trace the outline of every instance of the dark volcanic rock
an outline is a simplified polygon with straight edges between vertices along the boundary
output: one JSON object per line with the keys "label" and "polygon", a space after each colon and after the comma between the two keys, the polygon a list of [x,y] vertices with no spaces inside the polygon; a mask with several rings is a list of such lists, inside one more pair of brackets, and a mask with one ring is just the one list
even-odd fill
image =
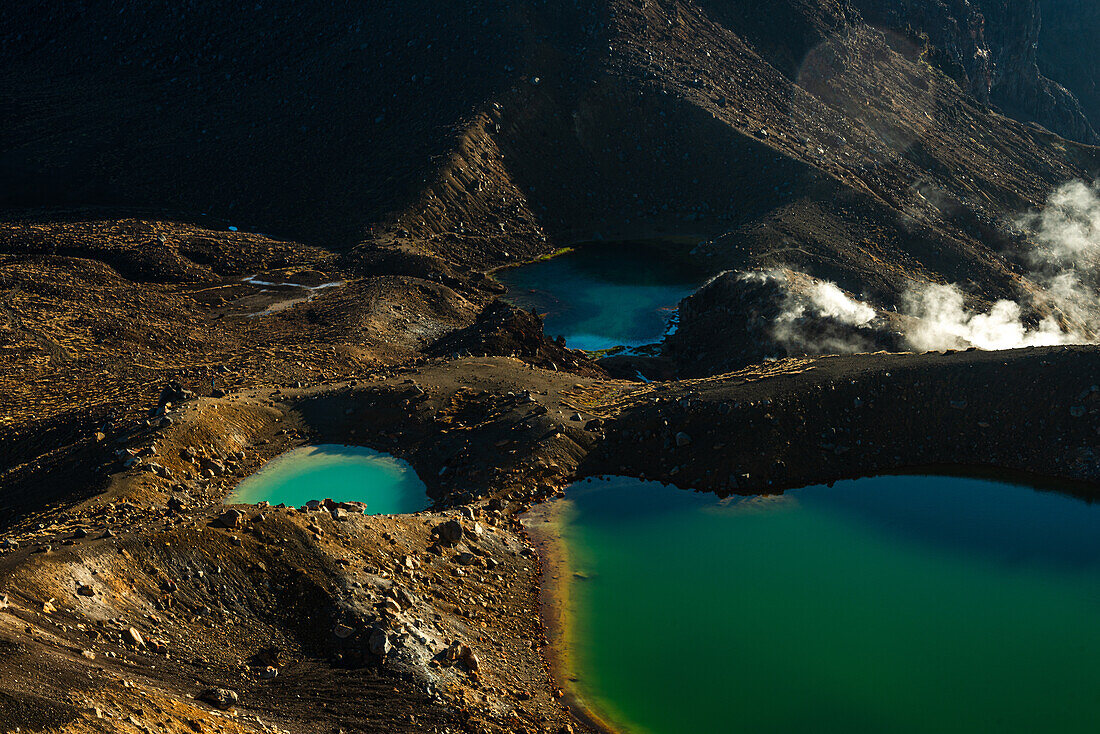
{"label": "dark volcanic rock", "polygon": [[231,689],[217,688],[213,688],[205,691],[200,694],[199,698],[204,701],[210,703],[223,710],[228,709],[239,703],[239,694]]}
{"label": "dark volcanic rock", "polygon": [[230,509],[218,516],[218,522],[223,528],[235,529],[241,527],[244,518],[244,514],[238,510],[234,509]]}
{"label": "dark volcanic rock", "polygon": [[492,303],[480,313],[472,325],[447,335],[435,342],[425,351],[429,354],[443,356],[453,354],[516,356],[538,366],[562,369],[567,367],[581,374],[601,374],[601,370],[587,361],[581,353],[569,349],[551,340],[544,334],[542,320],[539,316],[498,300]]}
{"label": "dark volcanic rock", "polygon": [[462,539],[463,533],[462,525],[456,520],[451,520],[442,523],[434,528],[433,532],[441,542],[449,545],[453,545],[457,543]]}
{"label": "dark volcanic rock", "polygon": [[674,362],[682,375],[689,376],[730,371],[774,357],[865,352],[901,348],[900,338],[884,315],[850,297],[834,285],[799,273],[778,271],[726,272],[680,303],[680,326],[665,342],[665,354]]}

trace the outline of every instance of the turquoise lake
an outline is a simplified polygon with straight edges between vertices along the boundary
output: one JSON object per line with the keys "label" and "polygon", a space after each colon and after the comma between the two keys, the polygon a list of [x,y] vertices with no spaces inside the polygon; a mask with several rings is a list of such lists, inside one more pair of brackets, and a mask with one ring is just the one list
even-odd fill
{"label": "turquoise lake", "polygon": [[358,501],[367,503],[367,514],[398,514],[416,512],[427,508],[431,503],[424,484],[408,464],[389,455],[366,448],[333,444],[296,448],[269,461],[255,474],[242,481],[226,501],[230,503],[250,504],[264,501],[298,507],[311,500],[330,498],[335,501]]}
{"label": "turquoise lake", "polygon": [[591,243],[554,258],[500,271],[495,277],[508,288],[507,301],[543,316],[545,332],[552,337],[563,335],[569,348],[595,351],[621,346],[636,347],[659,342],[673,324],[679,302],[692,293],[706,280],[707,274],[666,250],[642,243]]}
{"label": "turquoise lake", "polygon": [[570,489],[562,533],[578,577],[571,582],[576,684],[586,702],[631,733],[730,732],[812,734],[1096,732],[1100,718],[1100,508],[1067,496],[1001,482],[934,476],[887,476],[806,488],[775,497],[726,500],[632,479],[581,482]]}

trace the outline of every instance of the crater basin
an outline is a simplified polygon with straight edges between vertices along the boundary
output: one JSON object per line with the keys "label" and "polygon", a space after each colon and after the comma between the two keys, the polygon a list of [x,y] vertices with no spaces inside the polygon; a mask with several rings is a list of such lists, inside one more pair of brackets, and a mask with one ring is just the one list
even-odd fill
{"label": "crater basin", "polygon": [[299,507],[310,500],[330,498],[338,502],[355,501],[367,503],[367,514],[396,514],[416,512],[427,508],[431,503],[424,484],[408,463],[384,453],[367,448],[334,444],[324,444],[293,449],[267,462],[258,472],[242,481],[226,501],[230,503],[257,503],[262,501]]}
{"label": "crater basin", "polygon": [[1100,702],[1100,507],[1060,494],[1009,483],[938,476],[887,476],[800,489],[779,496],[725,499],[619,477],[574,485],[553,515],[566,560],[565,664],[587,706],[624,731],[657,734],[678,732],[871,733],[1095,731]]}
{"label": "crater basin", "polygon": [[591,243],[550,259],[500,271],[495,277],[508,288],[507,301],[538,313],[544,318],[544,331],[551,337],[564,336],[568,347],[588,351],[599,351],[619,347],[636,347],[656,343],[673,327],[678,303],[692,293],[706,280],[707,272],[689,262],[681,247],[673,249],[642,242]]}

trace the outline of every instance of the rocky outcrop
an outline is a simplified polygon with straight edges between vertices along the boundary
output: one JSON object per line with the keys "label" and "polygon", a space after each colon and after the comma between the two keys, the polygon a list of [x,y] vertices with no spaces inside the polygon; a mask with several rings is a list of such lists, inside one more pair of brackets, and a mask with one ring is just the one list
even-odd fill
{"label": "rocky outcrop", "polygon": [[565,347],[563,343],[552,341],[544,334],[542,320],[536,313],[530,313],[501,301],[494,301],[478,315],[474,323],[468,327],[449,333],[429,346],[426,352],[434,356],[471,355],[517,356],[533,364],[552,369],[570,369],[580,374],[600,374],[599,369],[588,363],[580,353]]}
{"label": "rocky outcrop", "polygon": [[1065,137],[1091,143],[1100,142],[1096,132],[1074,94],[1042,73],[1039,64],[1039,48],[1042,13],[1039,0],[856,0],[866,21],[902,34],[923,45],[928,58],[980,101],[997,105],[1010,115],[1022,120],[1035,122]]}
{"label": "rocky outcrop", "polygon": [[732,371],[767,359],[830,353],[837,354],[901,349],[902,339],[887,317],[845,293],[835,285],[797,272],[777,270],[747,272],[727,272],[714,279],[679,305],[679,329],[665,340],[664,351],[684,377]]}

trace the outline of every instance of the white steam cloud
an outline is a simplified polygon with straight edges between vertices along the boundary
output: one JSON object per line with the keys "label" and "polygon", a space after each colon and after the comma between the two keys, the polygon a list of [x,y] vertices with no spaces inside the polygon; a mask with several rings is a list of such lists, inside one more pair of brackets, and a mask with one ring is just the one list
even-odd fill
{"label": "white steam cloud", "polygon": [[956,286],[931,284],[914,287],[902,299],[902,312],[913,319],[903,331],[912,349],[924,350],[975,347],[992,350],[1032,346],[1093,343],[1100,324],[1100,301],[1098,295],[1100,268],[1100,193],[1095,185],[1073,180],[1052,193],[1043,209],[1020,218],[1016,224],[1020,231],[1030,235],[1030,246],[1019,255],[1029,268],[1028,278],[1038,289],[1029,295],[1032,305],[1052,314],[1028,325],[1023,318],[1024,308],[1017,302],[1003,300],[996,302],[987,314],[966,310],[963,293]]}
{"label": "white steam cloud", "polygon": [[1074,181],[1055,189],[1042,209],[1022,217],[1014,224],[1029,244],[1016,255],[1028,268],[1022,301],[998,300],[986,312],[968,308],[965,295],[956,284],[915,284],[901,298],[897,314],[881,311],[850,296],[834,283],[816,280],[802,274],[778,270],[742,274],[743,279],[777,283],[786,293],[780,313],[773,322],[772,337],[785,348],[812,353],[847,353],[864,350],[893,336],[895,345],[918,351],[976,348],[990,350],[1071,344],[1096,343],[1100,327],[1100,185]]}
{"label": "white steam cloud", "polygon": [[876,316],[876,311],[870,306],[863,302],[853,299],[835,284],[827,281],[821,281],[814,284],[810,289],[808,295],[812,307],[821,315],[826,316],[856,327],[863,327],[870,323]]}
{"label": "white steam cloud", "polygon": [[874,333],[871,326],[878,314],[873,307],[850,296],[834,283],[818,280],[797,272],[774,269],[738,274],[741,281],[775,287],[780,295],[774,306],[778,309],[769,326],[769,337],[787,353],[826,353],[837,354],[870,351],[874,345]]}
{"label": "white steam cloud", "polygon": [[1034,230],[1035,239],[1040,247],[1032,251],[1032,262],[1039,267],[1058,267],[1062,269],[1096,268],[1098,255],[1100,251],[1100,198],[1095,184],[1090,186],[1079,180],[1060,186],[1048,199],[1046,207],[1040,212],[1025,216],[1021,221],[1022,225]]}
{"label": "white steam cloud", "polygon": [[981,349],[1006,349],[1095,342],[1100,320],[1100,300],[1097,295],[1100,282],[1100,189],[1077,180],[1055,188],[1042,210],[1029,213],[1014,223],[1020,232],[1029,235],[1029,247],[1019,254],[1029,269],[1027,279],[1036,287],[1029,297],[1032,306],[1049,315],[1025,325],[1023,306],[1010,300],[999,300],[986,315],[966,309],[964,295],[955,285],[926,285],[915,287],[902,298],[902,312],[914,319],[904,332],[913,349],[957,349],[961,347],[977,347]]}
{"label": "white steam cloud", "polygon": [[1100,325],[1100,215],[1100,192],[1095,184],[1090,186],[1078,180],[1064,185],[1053,192],[1043,210],[1023,217],[1018,224],[1022,229],[1033,232],[1034,246],[1024,254],[1032,271],[1030,278],[1043,288],[1052,305],[1060,311],[1072,325],[1071,329],[1080,332],[1080,341],[1093,341]]}
{"label": "white steam cloud", "polygon": [[1047,316],[1034,328],[1027,328],[1022,319],[1022,309],[1016,302],[1005,300],[997,301],[987,314],[966,310],[964,294],[954,285],[927,284],[909,290],[902,298],[902,311],[909,319],[904,330],[905,340],[913,350],[924,351],[975,347],[986,350],[996,350],[1032,346],[1047,346],[1079,342],[1073,335],[1063,332],[1056,319]]}

